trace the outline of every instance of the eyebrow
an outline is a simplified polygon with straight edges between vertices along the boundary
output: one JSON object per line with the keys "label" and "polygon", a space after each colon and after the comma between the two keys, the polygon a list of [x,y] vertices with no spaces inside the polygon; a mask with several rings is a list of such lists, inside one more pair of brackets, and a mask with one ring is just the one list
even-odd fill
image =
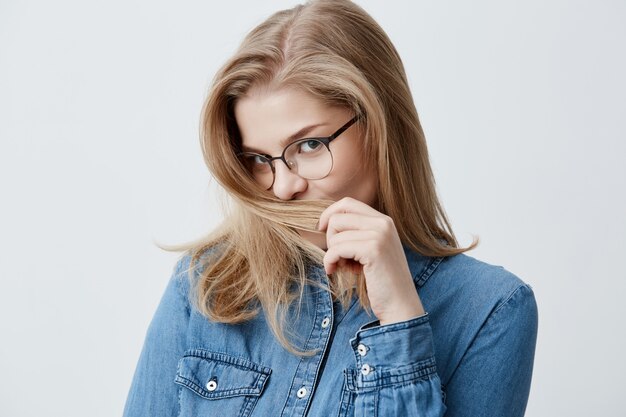
{"label": "eyebrow", "polygon": [[[315,124],[304,127],[288,137],[280,141],[279,145],[284,148],[290,143],[298,139],[305,138],[305,136],[315,129],[322,126],[328,125],[328,123],[318,123],[320,124]],[[266,153],[261,151],[254,148],[248,147],[242,144],[242,150],[246,152],[252,152],[262,154]]]}

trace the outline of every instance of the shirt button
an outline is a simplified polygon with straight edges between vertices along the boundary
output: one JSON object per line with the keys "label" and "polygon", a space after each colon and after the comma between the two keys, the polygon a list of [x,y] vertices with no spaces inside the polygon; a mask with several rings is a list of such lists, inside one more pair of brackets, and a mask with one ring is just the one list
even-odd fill
{"label": "shirt button", "polygon": [[208,381],[206,385],[206,389],[209,391],[214,391],[217,387],[217,380],[213,379],[209,381]]}
{"label": "shirt button", "polygon": [[305,387],[301,387],[297,392],[297,396],[298,398],[302,398],[306,396],[307,394],[307,389]]}
{"label": "shirt button", "polygon": [[327,328],[329,326],[330,322],[330,318],[326,317],[325,317],[322,322],[321,324],[322,328]]}
{"label": "shirt button", "polygon": [[367,354],[368,348],[363,344],[359,344],[357,348],[357,350],[360,356],[364,356]]}
{"label": "shirt button", "polygon": [[371,368],[370,365],[366,364],[363,364],[361,368],[361,371],[362,375],[366,376],[371,372]]}

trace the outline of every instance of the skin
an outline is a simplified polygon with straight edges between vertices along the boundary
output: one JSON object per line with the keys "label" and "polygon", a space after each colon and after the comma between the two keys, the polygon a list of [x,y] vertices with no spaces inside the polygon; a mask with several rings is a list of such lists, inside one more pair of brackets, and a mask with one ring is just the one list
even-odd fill
{"label": "skin", "polygon": [[[340,267],[349,267],[358,272],[364,272],[369,300],[373,312],[382,325],[403,321],[423,315],[424,310],[414,285],[397,231],[392,218],[375,210],[377,199],[377,175],[374,169],[367,167],[361,157],[360,147],[363,133],[354,124],[330,144],[334,160],[333,169],[327,177],[317,180],[308,180],[300,177],[280,161],[275,161],[275,181],[270,191],[281,200],[304,199],[328,199],[334,201],[322,214],[318,226],[319,233],[300,231],[301,236],[325,250],[324,265],[327,274],[332,274]],[[277,156],[281,154],[284,146],[281,142],[299,131],[298,139],[304,137],[327,136],[335,131],[354,116],[350,109],[330,107],[306,93],[295,89],[270,90],[262,88],[253,88],[234,105],[235,116],[242,138],[242,147],[249,151]]]}

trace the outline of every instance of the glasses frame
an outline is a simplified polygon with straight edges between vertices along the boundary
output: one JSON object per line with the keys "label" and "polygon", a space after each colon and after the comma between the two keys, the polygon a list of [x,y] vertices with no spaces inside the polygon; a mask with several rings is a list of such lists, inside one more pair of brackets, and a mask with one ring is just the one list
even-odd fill
{"label": "glasses frame", "polygon": [[244,155],[253,155],[260,156],[266,159],[271,168],[273,177],[272,182],[266,190],[270,190],[275,182],[275,171],[274,160],[281,160],[291,171],[292,167],[285,158],[286,150],[290,147],[303,142],[314,140],[321,142],[327,149],[331,156],[331,167],[328,173],[321,177],[315,179],[322,179],[329,175],[332,170],[334,164],[334,160],[329,146],[332,141],[338,137],[356,122],[360,117],[356,115],[331,135],[324,137],[310,137],[299,139],[285,146],[280,156],[273,157],[267,154],[261,154],[253,152],[243,152],[237,153],[238,158]]}

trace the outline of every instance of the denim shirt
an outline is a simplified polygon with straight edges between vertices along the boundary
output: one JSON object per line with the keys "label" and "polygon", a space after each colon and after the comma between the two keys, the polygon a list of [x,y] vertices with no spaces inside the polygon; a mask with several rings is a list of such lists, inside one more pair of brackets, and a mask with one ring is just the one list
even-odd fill
{"label": "denim shirt", "polygon": [[[262,313],[252,320],[236,325],[212,322],[194,308],[187,271],[191,258],[187,253],[178,263],[148,330],[124,410],[125,417],[189,416],[300,416],[319,417],[352,416],[416,416],[435,417],[523,416],[529,394],[537,332],[537,308],[532,288],[500,266],[489,265],[464,254],[447,257],[426,257],[405,249],[405,254],[426,315],[405,321],[381,326],[374,316],[362,309],[356,299],[345,309],[331,298],[329,292],[313,285],[306,287],[301,310],[291,330],[293,344],[300,349],[314,350],[314,355],[302,357],[288,352],[275,339]],[[326,282],[327,278],[322,266],[310,268],[310,278]]]}

